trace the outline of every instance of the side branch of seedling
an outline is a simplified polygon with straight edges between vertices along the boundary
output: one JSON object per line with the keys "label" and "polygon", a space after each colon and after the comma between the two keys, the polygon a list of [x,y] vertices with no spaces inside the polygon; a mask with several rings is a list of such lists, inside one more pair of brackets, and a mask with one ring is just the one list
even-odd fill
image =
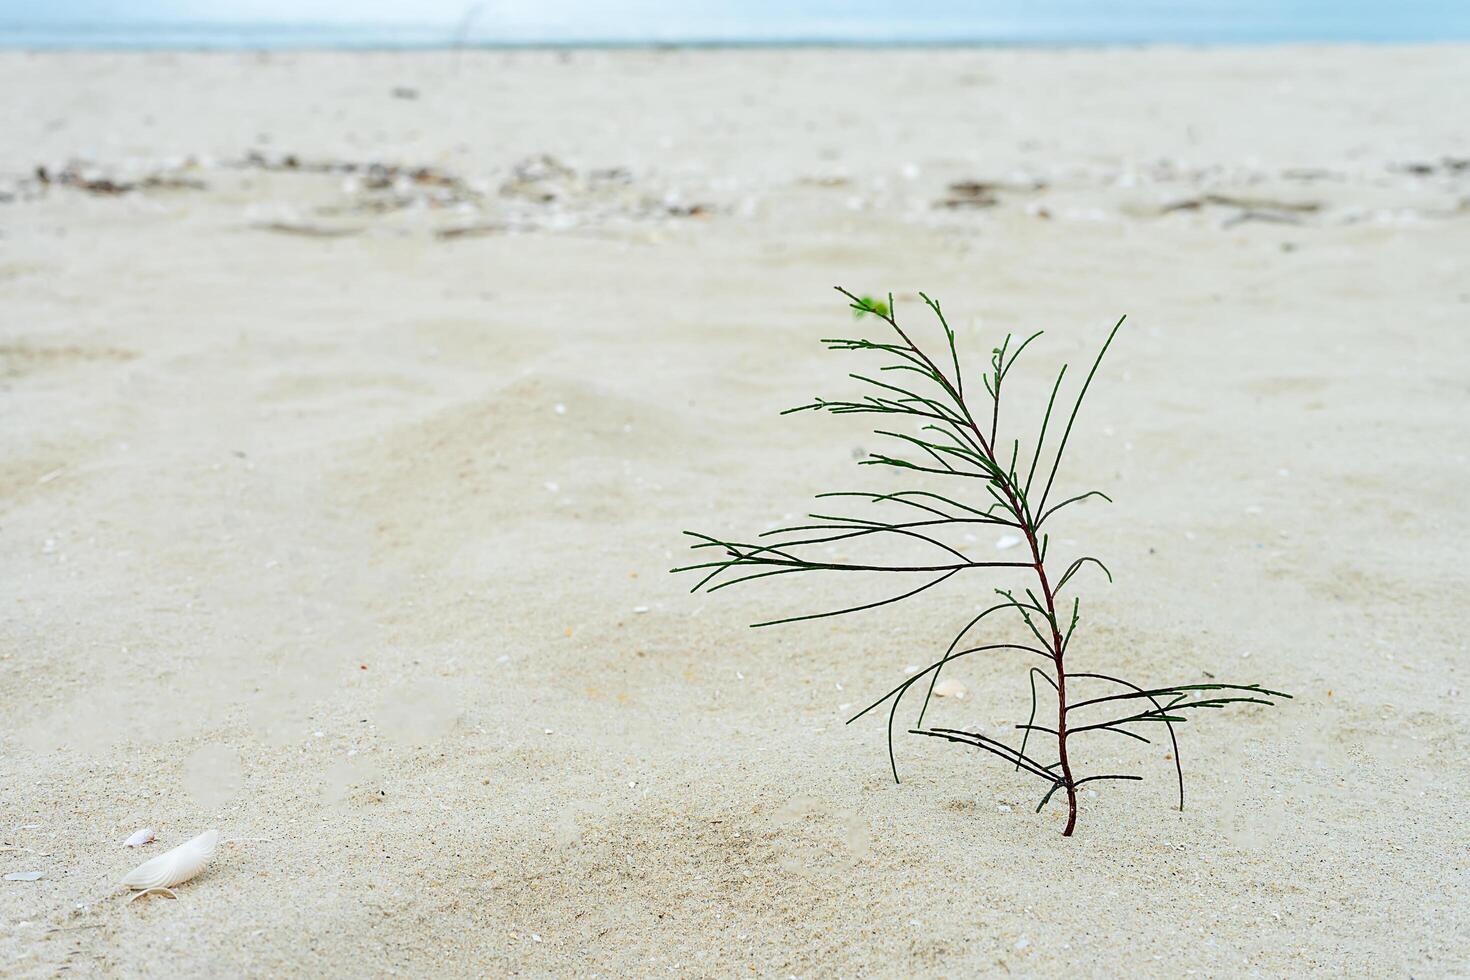
{"label": "side branch of seedling", "polygon": [[[889,416],[874,432],[893,442],[889,451],[872,453],[859,464],[957,480],[954,496],[925,488],[887,492],[847,491],[819,494],[817,499],[867,502],[878,517],[810,513],[807,522],[775,528],[749,542],[690,532],[693,550],[712,557],[673,570],[700,573],[692,591],[713,591],[759,579],[809,572],[885,573],[907,581],[900,592],[875,601],[755,623],[759,628],[875,609],[914,597],[974,570],[1018,570],[1033,582],[1019,590],[995,588],[998,600],[966,623],[941,657],[850,718],[852,722],[887,703],[889,757],[895,781],[899,779],[892,734],[900,704],[917,684],[927,683],[913,733],[973,747],[1047,783],[1038,812],[1061,790],[1068,801],[1064,835],[1071,836],[1077,823],[1077,788],[1094,781],[1142,779],[1130,774],[1077,775],[1070,750],[1076,738],[1101,731],[1149,743],[1146,731],[1162,723],[1171,740],[1182,809],[1185,796],[1175,728],[1189,710],[1247,703],[1271,705],[1288,695],[1255,685],[1189,684],[1147,689],[1107,674],[1067,670],[1067,654],[1080,618],[1080,598],[1061,596],[1083,570],[1093,564],[1112,582],[1110,569],[1094,556],[1077,557],[1054,578],[1047,565],[1050,537],[1041,528],[1063,509],[1093,498],[1112,499],[1097,489],[1076,493],[1048,506],[1083,401],[1124,320],[1120,318],[1105,339],[1062,422],[1057,403],[1068,367],[1058,370],[1034,444],[1025,451],[1019,438],[1001,441],[1002,392],[1018,357],[1042,334],[1036,332],[1013,346],[1009,334],[993,351],[982,381],[987,403],[976,409],[966,391],[956,339],[939,303],[920,293],[944,333],[946,352],[938,358],[914,341],[898,320],[892,295],[882,302],[838,288],[860,321],[873,316],[887,328],[882,338],[830,338],[823,341],[829,349],[878,356],[878,370],[849,375],[866,390],[857,400],[816,398],[783,414],[807,411]],[[942,668],[963,656],[1015,651],[1042,659],[1028,670],[1032,709],[1017,747],[981,733],[923,726]],[[976,561],[943,537],[945,532],[977,525],[1011,529],[1022,537],[1027,551],[1020,561]],[[884,541],[907,545],[930,557],[902,561],[829,558],[836,542],[862,545]],[[965,645],[972,631],[993,614],[1015,615],[1031,637],[1024,642]],[[1049,685],[1056,700],[1055,724],[1037,724],[1037,678]],[[1069,697],[1069,682],[1105,682],[1124,692],[1084,698]],[[1046,762],[1027,752],[1033,733],[1047,739],[1057,758]],[[1047,436],[1058,427],[1053,448]]]}

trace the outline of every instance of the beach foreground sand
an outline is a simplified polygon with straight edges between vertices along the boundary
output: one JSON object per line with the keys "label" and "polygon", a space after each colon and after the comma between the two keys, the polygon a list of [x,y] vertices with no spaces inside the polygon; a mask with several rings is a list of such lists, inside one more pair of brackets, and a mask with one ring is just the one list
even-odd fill
{"label": "beach foreground sand", "polygon": [[[1467,975],[1465,546],[1470,289],[1470,51],[1442,47],[1119,51],[829,51],[350,54],[3,54],[0,63],[0,518],[0,873],[43,871],[44,878],[0,881],[0,973],[221,976],[536,975]],[[882,720],[842,721],[938,652],[996,582],[975,580],[864,616],[752,632],[750,621],[838,605],[860,591],[840,579],[692,597],[665,570],[682,559],[681,529],[747,533],[806,510],[813,492],[883,485],[852,459],[875,440],[843,420],[776,416],[814,393],[841,394],[852,363],[817,342],[853,326],[832,284],[895,296],[917,323],[919,288],[942,298],[977,371],[1002,333],[1042,330],[1027,385],[1058,361],[1087,359],[1119,313],[1131,315],[1085,411],[1066,482],[1116,499],[1071,510],[1064,542],[1108,559],[1117,581],[1089,580],[1074,662],[1148,682],[1259,681],[1297,695],[1283,708],[1208,712],[1180,730],[1188,808],[1178,813],[1166,748],[1105,740],[1073,751],[1148,774],[1144,784],[1099,784],[1070,840],[1027,778],[960,749],[899,735],[900,786],[888,776]],[[1015,662],[978,660],[954,671],[971,696],[937,704],[935,722],[1000,729],[1024,721],[1029,696]],[[134,864],[213,826],[225,841],[205,875],[165,898],[125,903],[112,887]],[[145,825],[160,842],[135,852],[120,843]]]}

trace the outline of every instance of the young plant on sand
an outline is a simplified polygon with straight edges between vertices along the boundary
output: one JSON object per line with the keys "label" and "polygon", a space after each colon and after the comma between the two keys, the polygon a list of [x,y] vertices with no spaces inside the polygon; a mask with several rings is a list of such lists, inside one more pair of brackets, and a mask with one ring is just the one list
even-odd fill
{"label": "young plant on sand", "polygon": [[[1071,642],[1079,621],[1080,601],[1067,590],[1090,565],[1112,579],[1109,569],[1095,556],[1078,556],[1056,574],[1057,563],[1049,566],[1050,524],[1065,507],[1106,495],[1094,489],[1053,501],[1056,478],[1083,399],[1123,319],[1112,328],[1080,388],[1064,425],[1052,419],[1067,368],[1059,370],[1033,447],[1001,436],[1001,388],[1019,356],[1041,333],[1033,334],[1013,347],[1009,335],[992,351],[982,399],[965,383],[954,334],[937,302],[920,294],[943,330],[948,348],[936,357],[915,342],[897,320],[891,293],[883,303],[840,289],[859,320],[875,316],[893,336],[882,339],[827,339],[827,348],[875,356],[882,376],[851,374],[868,392],[858,400],[818,399],[782,414],[806,411],[885,416],[887,425],[874,432],[897,443],[896,454],[872,453],[860,463],[939,478],[961,488],[949,496],[923,487],[879,493],[851,491],[819,494],[818,498],[860,500],[872,506],[873,516],[809,515],[810,522],[769,530],[750,543],[690,532],[694,549],[719,556],[673,570],[702,574],[691,591],[712,591],[754,580],[805,572],[879,573],[922,583],[890,597],[834,610],[755,623],[760,627],[854,613],[911,598],[969,571],[1003,570],[1024,580],[1018,588],[994,588],[997,600],[967,622],[942,655],[849,720],[888,704],[888,753],[895,781],[899,776],[892,745],[894,721],[904,696],[928,680],[912,733],[984,750],[1045,783],[1037,812],[1062,790],[1068,809],[1063,835],[1071,835],[1077,822],[1077,789],[1091,782],[1142,779],[1138,774],[1081,774],[1071,753],[1078,738],[1107,734],[1150,743],[1145,732],[1163,726],[1169,738],[1178,781],[1179,808],[1184,809],[1184,787],[1175,729],[1191,710],[1245,703],[1270,705],[1287,695],[1255,685],[1216,683],[1142,686],[1108,674],[1070,669]],[[1032,709],[1017,746],[977,732],[923,725],[942,668],[963,656],[1014,651],[1043,660],[1027,670]],[[976,561],[953,542],[954,534],[985,526],[1006,531],[1027,549],[1017,560]],[[1027,634],[1021,642],[976,643],[968,638],[984,619],[995,614],[1011,614]],[[852,561],[834,554],[837,541],[847,547],[888,543],[913,555]],[[1037,724],[1037,679],[1053,692],[1055,725]],[[1045,755],[1032,748],[1033,741],[1046,745]],[[1052,449],[1046,438],[1061,429]]]}

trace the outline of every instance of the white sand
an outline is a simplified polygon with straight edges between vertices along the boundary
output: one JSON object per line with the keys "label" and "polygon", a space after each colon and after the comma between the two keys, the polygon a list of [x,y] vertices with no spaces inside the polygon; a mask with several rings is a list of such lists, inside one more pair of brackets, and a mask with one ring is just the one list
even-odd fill
{"label": "white sand", "polygon": [[[1440,162],[1469,156],[1470,50],[1442,47],[1239,50],[195,55],[4,54],[0,68],[0,330],[0,872],[45,871],[38,882],[0,881],[0,973],[220,976],[527,975],[1467,975],[1465,506],[1470,286],[1470,173]],[[672,576],[684,527],[743,534],[805,509],[815,491],[879,485],[851,456],[875,441],[841,420],[775,416],[813,393],[840,394],[851,363],[816,342],[852,325],[830,285],[942,297],[976,369],[1000,333],[1046,328],[1026,384],[1059,359],[1085,359],[1118,313],[1132,316],[1082,418],[1068,485],[1106,488],[1118,503],[1074,508],[1062,533],[1111,563],[1117,584],[1088,580],[1073,664],[1150,682],[1259,681],[1297,694],[1285,708],[1206,712],[1181,729],[1189,808],[1178,813],[1165,749],[1106,739],[1075,748],[1089,768],[1127,765],[1148,781],[1098,785],[1071,840],[1059,837],[1060,809],[1034,814],[1035,782],[959,748],[900,736],[901,787],[887,777],[881,719],[843,727],[845,715],[933,657],[995,582],[980,579],[866,616],[751,632],[763,615],[823,609],[855,593],[840,579],[690,597]],[[211,826],[231,841],[175,900],[101,898],[134,864]],[[1020,667],[999,659],[956,669],[972,698],[939,703],[934,721],[987,727],[1023,722],[1028,700]],[[471,183],[444,185],[235,166],[253,149],[265,159],[427,165]],[[102,196],[26,176],[75,158],[81,178],[171,174],[207,185]],[[1005,181],[994,208],[934,209],[951,181]],[[576,171],[535,173],[502,197],[517,163],[544,152]],[[160,843],[126,851],[121,840],[149,824]],[[1240,201],[1158,213],[1206,193]]]}

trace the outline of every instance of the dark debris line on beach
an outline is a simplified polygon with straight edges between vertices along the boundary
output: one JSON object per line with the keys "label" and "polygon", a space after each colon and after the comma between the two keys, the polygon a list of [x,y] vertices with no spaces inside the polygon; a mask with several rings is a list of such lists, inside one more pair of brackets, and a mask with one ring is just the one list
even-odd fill
{"label": "dark debris line on beach", "polygon": [[[437,166],[253,151],[219,163],[192,157],[129,169],[75,160],[59,165],[38,165],[28,174],[0,187],[0,203],[36,201],[59,189],[100,197],[210,190],[204,177],[211,169],[341,178],[338,200],[300,208],[283,201],[267,216],[245,221],[248,228],[325,240],[375,231],[369,220],[401,211],[435,215],[419,230],[442,242],[529,231],[566,231],[598,224],[708,218],[738,209],[687,198],[679,189],[656,186],[620,166],[577,169],[548,154],[536,154],[513,163],[497,181],[471,179]],[[967,212],[999,211],[1018,204],[1039,219],[1157,218],[1183,213],[1225,213],[1213,226],[1223,230],[1248,222],[1295,225],[1452,218],[1470,214],[1470,158],[1444,156],[1434,160],[1385,163],[1382,167],[1406,188],[1446,193],[1452,198],[1439,206],[1330,207],[1325,200],[1260,192],[1259,185],[1277,182],[1292,184],[1381,185],[1371,171],[1355,175],[1318,168],[1292,167],[1275,172],[1214,167],[1186,168],[1171,160],[1081,174],[1023,175],[1002,179],[952,179],[931,203],[932,212],[953,212],[957,221]],[[1156,203],[1060,210],[1048,192],[1070,189],[1101,192],[1152,187],[1161,199]],[[847,175],[797,179],[797,186],[854,190],[859,182]],[[876,176],[867,196],[853,198],[862,208],[881,208],[897,202],[877,190],[885,181]],[[1183,193],[1169,200],[1166,188],[1179,184]],[[358,218],[355,224],[331,224],[332,219]],[[413,233],[416,229],[398,226],[395,233]]]}

